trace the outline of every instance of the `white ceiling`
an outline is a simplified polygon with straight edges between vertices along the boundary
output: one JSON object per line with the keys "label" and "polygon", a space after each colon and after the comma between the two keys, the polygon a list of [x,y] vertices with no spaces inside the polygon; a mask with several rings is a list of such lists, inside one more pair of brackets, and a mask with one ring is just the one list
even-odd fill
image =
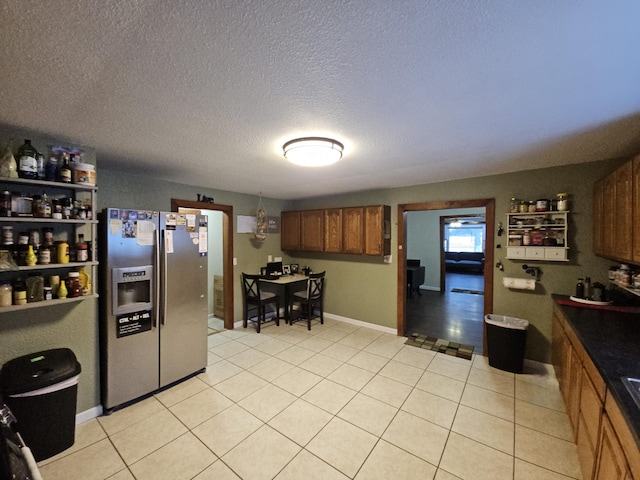
{"label": "white ceiling", "polygon": [[[632,155],[640,150],[640,3],[636,0],[542,0],[533,2],[522,0],[199,0],[3,0],[0,5],[0,123],[31,129],[95,147],[102,165],[187,184],[287,199],[371,189],[404,186]],[[284,142],[298,136],[330,136],[346,144],[342,162],[322,169],[308,169],[288,164],[281,154]]]}

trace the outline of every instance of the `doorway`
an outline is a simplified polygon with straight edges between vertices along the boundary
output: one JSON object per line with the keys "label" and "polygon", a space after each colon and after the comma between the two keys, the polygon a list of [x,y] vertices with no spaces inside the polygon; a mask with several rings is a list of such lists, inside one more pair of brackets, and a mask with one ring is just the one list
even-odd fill
{"label": "doorway", "polygon": [[[176,212],[183,211],[197,212],[206,211],[220,212],[222,215],[222,226],[221,230],[222,244],[222,273],[221,277],[223,305],[222,312],[224,329],[233,329],[234,323],[233,258],[233,207],[231,206],[202,202],[177,199],[171,199],[171,210]],[[212,281],[214,286],[208,290],[213,297],[216,286],[214,277]]]}
{"label": "doorway", "polygon": [[[493,226],[495,222],[495,199],[477,199],[469,200],[430,202],[398,205],[398,259],[397,326],[399,335],[408,335],[412,333],[406,329],[407,299],[407,252],[408,230],[408,212],[435,211],[442,210],[442,216],[447,216],[446,212],[455,209],[467,209],[484,208],[486,223],[486,235],[484,239],[484,277],[482,281],[483,298],[476,303],[476,311],[469,313],[482,319],[487,313],[491,313],[493,306],[493,259],[494,239]],[[435,232],[436,236],[431,246],[432,254],[440,256],[443,249],[440,232]],[[440,261],[440,270],[443,284],[447,286],[446,277],[446,271],[443,257]],[[484,322],[482,322],[481,333],[482,351],[486,352],[486,336],[484,330]],[[450,309],[455,309],[459,313],[460,308],[450,304]],[[481,287],[476,287],[468,290],[479,290]],[[448,285],[446,289],[451,289],[452,285]]]}

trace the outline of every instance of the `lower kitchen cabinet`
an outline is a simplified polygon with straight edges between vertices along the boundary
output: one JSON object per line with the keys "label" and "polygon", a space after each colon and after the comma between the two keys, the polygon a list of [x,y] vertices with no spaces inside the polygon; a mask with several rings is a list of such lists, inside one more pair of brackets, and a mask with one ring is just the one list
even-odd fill
{"label": "lower kitchen cabinet", "polygon": [[[595,473],[594,480],[633,480],[624,452],[613,427],[607,415],[603,415],[600,439],[601,446],[598,461],[597,470]],[[593,477],[584,477],[586,480]]]}
{"label": "lower kitchen cabinet", "polygon": [[576,334],[558,306],[554,305],[552,332],[552,359],[561,390],[573,428],[583,480],[640,480],[640,455],[632,433],[611,393],[607,389],[606,383]]}

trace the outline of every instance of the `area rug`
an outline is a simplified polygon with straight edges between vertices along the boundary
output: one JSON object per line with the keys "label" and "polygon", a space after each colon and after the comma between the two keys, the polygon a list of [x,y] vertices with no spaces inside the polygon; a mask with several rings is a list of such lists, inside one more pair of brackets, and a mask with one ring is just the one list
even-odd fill
{"label": "area rug", "polygon": [[406,340],[405,344],[457,357],[469,360],[471,360],[474,348],[474,346],[461,344],[447,340],[415,333]]}
{"label": "area rug", "polygon": [[479,295],[483,295],[484,293],[483,291],[466,289],[454,288],[450,290],[452,291],[450,292],[461,293],[474,294]]}

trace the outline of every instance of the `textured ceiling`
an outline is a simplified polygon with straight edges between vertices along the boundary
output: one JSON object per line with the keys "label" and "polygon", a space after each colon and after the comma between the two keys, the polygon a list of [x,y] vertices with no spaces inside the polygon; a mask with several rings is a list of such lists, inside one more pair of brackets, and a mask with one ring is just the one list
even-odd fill
{"label": "textured ceiling", "polygon": [[[287,199],[363,190],[412,185],[625,156],[640,151],[640,50],[638,42],[639,1],[633,0],[600,1],[408,0],[270,0],[136,0],[120,1],[98,0],[4,0],[0,5],[0,123],[31,129],[96,147],[101,165],[183,183]],[[281,154],[284,142],[298,136],[330,136],[346,144],[343,161],[321,170],[289,165]]]}

